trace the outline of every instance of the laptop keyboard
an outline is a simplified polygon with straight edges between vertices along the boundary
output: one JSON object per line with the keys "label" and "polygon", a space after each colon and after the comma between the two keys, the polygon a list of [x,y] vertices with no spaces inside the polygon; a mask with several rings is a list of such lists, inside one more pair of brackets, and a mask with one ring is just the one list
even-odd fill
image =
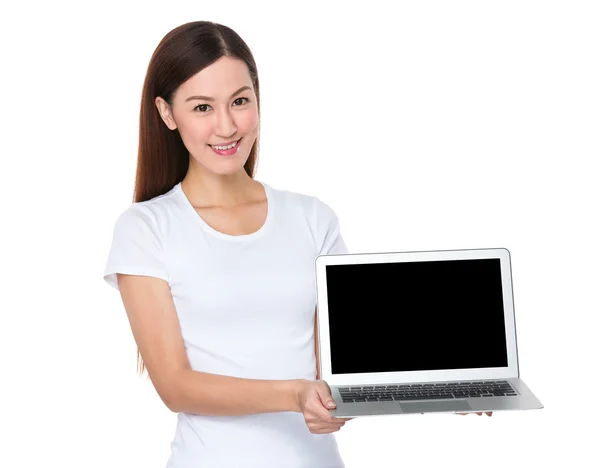
{"label": "laptop keyboard", "polygon": [[516,396],[518,392],[506,381],[475,381],[471,382],[440,383],[420,384],[387,385],[372,386],[338,387],[343,403],[382,401],[399,401],[444,399],[505,396]]}

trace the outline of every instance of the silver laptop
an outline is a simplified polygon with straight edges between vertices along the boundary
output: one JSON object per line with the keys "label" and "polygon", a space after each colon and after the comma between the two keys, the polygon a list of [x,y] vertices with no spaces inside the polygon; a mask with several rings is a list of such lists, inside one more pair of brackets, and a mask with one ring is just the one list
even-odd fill
{"label": "silver laptop", "polygon": [[509,250],[502,248],[489,249],[321,255],[316,258],[319,345],[321,378],[328,383],[337,407],[329,412],[336,417],[442,412],[470,412],[539,409],[544,407],[520,378],[518,362],[516,333]]}

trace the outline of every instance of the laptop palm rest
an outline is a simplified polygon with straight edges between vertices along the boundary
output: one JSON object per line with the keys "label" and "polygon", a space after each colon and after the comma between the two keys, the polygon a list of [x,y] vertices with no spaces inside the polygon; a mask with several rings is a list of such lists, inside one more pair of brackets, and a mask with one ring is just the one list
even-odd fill
{"label": "laptop palm rest", "polygon": [[442,411],[470,411],[472,408],[467,401],[458,401],[454,400],[452,401],[439,401],[413,402],[400,403],[400,407],[404,413]]}

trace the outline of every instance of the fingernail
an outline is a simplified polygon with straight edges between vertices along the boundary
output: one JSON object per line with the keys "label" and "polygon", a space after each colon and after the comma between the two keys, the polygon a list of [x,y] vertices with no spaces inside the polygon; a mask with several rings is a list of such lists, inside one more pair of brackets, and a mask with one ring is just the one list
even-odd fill
{"label": "fingernail", "polygon": [[334,407],[335,405],[336,404],[332,401],[331,400],[328,404],[329,407]]}

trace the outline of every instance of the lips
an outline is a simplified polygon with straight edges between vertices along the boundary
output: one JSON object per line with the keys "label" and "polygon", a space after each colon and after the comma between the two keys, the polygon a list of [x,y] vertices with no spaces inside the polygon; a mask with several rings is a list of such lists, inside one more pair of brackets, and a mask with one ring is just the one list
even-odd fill
{"label": "lips", "polygon": [[216,149],[217,149],[218,146],[221,149],[228,147],[235,144],[239,141],[239,139],[225,143],[214,145],[208,145]]}
{"label": "lips", "polygon": [[[230,156],[235,155],[238,151],[240,147],[241,143],[241,139],[236,142],[234,142],[233,146],[229,147],[231,148],[225,147],[228,149],[219,149],[213,145],[209,145],[213,151],[217,154],[221,156]],[[218,146],[222,148],[219,144]]]}

